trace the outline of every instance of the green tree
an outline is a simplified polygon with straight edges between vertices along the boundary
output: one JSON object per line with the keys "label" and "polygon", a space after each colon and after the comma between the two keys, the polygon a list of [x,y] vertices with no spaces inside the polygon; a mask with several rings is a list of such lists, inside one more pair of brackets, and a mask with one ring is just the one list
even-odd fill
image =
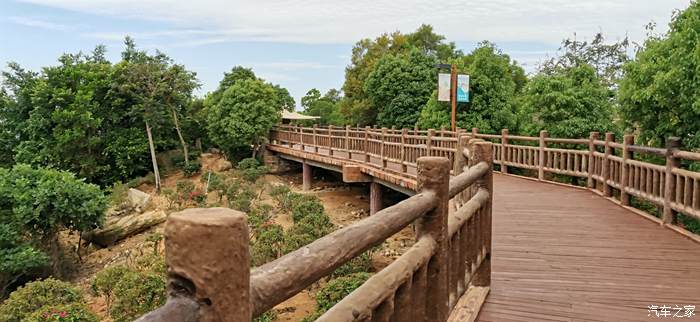
{"label": "green tree", "polygon": [[193,90],[198,86],[194,73],[188,72],[180,65],[174,64],[172,60],[159,51],[154,55],[149,55],[144,51],[137,50],[132,39],[128,38],[125,40],[126,48],[122,54],[122,61],[115,66],[114,90],[121,99],[120,102],[125,103],[128,107],[131,116],[142,120],[145,126],[155,179],[156,190],[160,191],[160,176],[156,156],[156,148],[154,142],[153,128],[158,130],[174,125],[186,156],[187,148],[186,142],[182,136],[178,122],[178,110],[182,110],[191,100]]}
{"label": "green tree", "polygon": [[621,106],[621,115],[628,130],[639,131],[642,144],[663,145],[666,138],[670,136],[681,137],[685,146],[691,148],[700,148],[700,79],[697,75],[700,68],[700,61],[697,56],[700,51],[700,2],[693,1],[687,9],[675,15],[671,21],[669,31],[663,35],[651,35],[637,53],[634,60],[627,63],[624,68],[625,76],[620,84],[619,99]]}
{"label": "green tree", "polygon": [[3,124],[0,128],[0,165],[10,165],[14,163],[14,156],[16,147],[27,138],[26,121],[28,119],[33,108],[31,96],[38,76],[36,73],[23,69],[18,63],[9,62],[7,71],[3,71],[0,75],[2,80],[2,89],[0,89],[0,124]]}
{"label": "green tree", "polygon": [[253,146],[253,156],[262,139],[266,135],[272,126],[278,122],[280,115],[281,107],[277,105],[278,99],[277,92],[273,86],[256,79],[245,79],[235,83],[226,90],[217,104],[207,107],[207,129],[211,140],[231,156],[237,151]]}
{"label": "green tree", "polygon": [[534,77],[529,83],[522,98],[523,114],[525,121],[524,132],[533,135],[544,129],[548,130],[551,137],[576,138],[587,137],[591,131],[605,132],[614,130],[613,117],[612,92],[606,85],[602,79],[597,76],[596,71],[592,66],[584,65],[579,65],[574,67],[560,68],[547,74],[540,74]]}
{"label": "green tree", "polygon": [[461,51],[455,50],[455,43],[445,43],[443,36],[434,33],[433,28],[429,25],[421,25],[414,33],[404,34],[397,32],[390,34],[383,34],[373,40],[369,39],[363,39],[357,42],[352,50],[350,65],[346,68],[345,79],[342,89],[345,95],[340,104],[340,109],[345,118],[349,123],[363,125],[375,125],[380,106],[375,105],[368,96],[365,84],[368,78],[375,68],[380,59],[386,55],[397,55],[408,54],[412,49],[416,49],[425,56],[441,61],[445,61],[462,55]]}
{"label": "green tree", "polygon": [[2,259],[0,279],[3,292],[21,277],[31,273],[33,269],[40,267],[47,263],[47,258],[42,251],[47,250],[56,268],[60,256],[57,244],[57,234],[62,228],[81,232],[97,228],[103,221],[107,200],[98,186],[84,183],[69,172],[46,169],[34,169],[27,165],[16,165],[11,169],[0,168],[0,247],[0,255]]}
{"label": "green tree", "polygon": [[340,112],[339,103],[341,99],[339,91],[333,89],[329,90],[323,97],[317,89],[313,88],[307,92],[307,94],[301,99],[302,107],[304,107],[304,114],[321,117],[320,118],[317,123],[325,125],[329,124],[334,125],[341,125],[345,124],[345,118]]}
{"label": "green tree", "polygon": [[415,48],[414,50],[407,54],[397,55],[386,55],[378,62],[374,70],[369,76],[365,84],[365,91],[372,104],[378,108],[377,124],[381,126],[413,127],[419,118],[421,108],[425,105],[436,86],[434,65],[436,61],[434,58],[425,55]]}
{"label": "green tree", "polygon": [[[451,60],[456,66],[459,73],[470,75],[470,102],[457,104],[457,126],[466,129],[477,127],[481,132],[494,133],[505,127],[517,131],[517,107],[516,100],[526,83],[526,79],[523,69],[507,55],[501,52],[494,44],[487,42],[482,42],[475,50],[468,54]],[[449,127],[451,114],[449,102],[443,102],[437,101],[437,92],[433,92],[429,101],[421,112],[418,124],[422,128],[430,128]]]}

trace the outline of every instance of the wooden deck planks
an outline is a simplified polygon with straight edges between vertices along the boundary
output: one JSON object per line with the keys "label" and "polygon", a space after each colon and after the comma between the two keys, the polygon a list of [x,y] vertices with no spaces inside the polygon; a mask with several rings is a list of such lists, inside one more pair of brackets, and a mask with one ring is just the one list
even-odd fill
{"label": "wooden deck planks", "polygon": [[[510,176],[496,175],[495,180],[492,263],[493,267],[491,291],[477,321],[655,321],[661,318],[648,317],[647,305],[694,305],[700,309],[700,245],[618,206],[588,191],[537,182]],[[700,320],[697,315],[692,319],[679,319],[687,321]]]}

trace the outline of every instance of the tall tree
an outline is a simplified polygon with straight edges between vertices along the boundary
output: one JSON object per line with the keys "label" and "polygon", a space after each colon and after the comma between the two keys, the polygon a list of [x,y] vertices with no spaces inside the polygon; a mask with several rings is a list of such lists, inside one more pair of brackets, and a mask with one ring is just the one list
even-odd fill
{"label": "tall tree", "polygon": [[675,15],[671,21],[669,31],[663,35],[653,35],[647,39],[636,55],[634,60],[624,65],[625,76],[620,85],[619,98],[621,106],[621,114],[628,129],[637,130],[645,144],[662,145],[668,136],[677,136],[682,138],[685,146],[692,148],[700,148],[700,83],[698,72],[700,68],[700,33],[700,2],[693,1],[687,9]]}
{"label": "tall tree", "polygon": [[523,130],[527,133],[534,134],[546,128],[552,137],[573,138],[585,137],[592,131],[606,132],[615,130],[613,119],[612,91],[597,74],[594,67],[587,65],[580,65],[572,67],[560,67],[547,74],[539,74],[530,81],[522,98],[523,112],[526,121]]}
{"label": "tall tree", "polygon": [[433,57],[425,55],[417,48],[407,54],[395,55],[386,55],[379,61],[365,83],[365,91],[372,104],[377,107],[378,112],[377,119],[377,124],[382,126],[413,127],[418,119],[421,108],[425,105],[436,86],[434,65],[436,61]]}
{"label": "tall tree", "polygon": [[301,103],[304,110],[304,114],[314,116],[319,116],[318,124],[327,125],[342,125],[346,124],[344,116],[340,112],[339,103],[341,99],[339,90],[334,89],[330,89],[323,97],[318,89],[313,88],[307,92],[305,96],[301,98]]}
{"label": "tall tree", "polygon": [[122,62],[116,65],[115,76],[115,91],[126,101],[130,103],[130,114],[139,117],[143,120],[147,136],[157,191],[160,191],[161,183],[153,135],[153,129],[163,129],[170,121],[174,122],[184,152],[188,151],[186,143],[182,136],[177,120],[177,110],[184,108],[191,98],[192,92],[198,85],[194,73],[188,72],[182,66],[174,64],[170,58],[159,52],[152,56],[136,49],[133,40],[127,38],[125,42],[126,48],[122,55]]}
{"label": "tall tree", "polygon": [[264,135],[265,137],[272,126],[278,122],[282,108],[278,105],[279,99],[278,93],[273,86],[258,79],[247,79],[236,82],[225,91],[217,103],[206,107],[207,117],[207,130],[212,141],[225,151],[232,158],[236,152],[252,147],[254,157]]}

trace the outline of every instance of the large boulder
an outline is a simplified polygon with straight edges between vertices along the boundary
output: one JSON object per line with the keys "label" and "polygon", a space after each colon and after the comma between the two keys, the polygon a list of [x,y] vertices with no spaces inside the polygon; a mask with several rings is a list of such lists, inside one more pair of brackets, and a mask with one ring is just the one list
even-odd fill
{"label": "large boulder", "polygon": [[133,212],[143,212],[150,205],[151,199],[151,195],[141,191],[132,188],[128,190],[127,198],[130,206]]}
{"label": "large boulder", "polygon": [[233,167],[232,163],[229,161],[221,161],[217,166],[215,170],[215,171],[220,172],[231,170]]}

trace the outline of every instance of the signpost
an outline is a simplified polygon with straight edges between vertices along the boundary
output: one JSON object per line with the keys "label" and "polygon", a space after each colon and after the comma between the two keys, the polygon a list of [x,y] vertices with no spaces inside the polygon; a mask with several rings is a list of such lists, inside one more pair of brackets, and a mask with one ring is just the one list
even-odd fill
{"label": "signpost", "polygon": [[450,68],[451,72],[450,74],[444,73],[438,73],[438,101],[451,101],[451,127],[452,131],[456,131],[456,107],[458,102],[469,102],[469,75],[457,75],[456,66],[453,64],[438,64],[435,66],[439,69],[445,69]]}

